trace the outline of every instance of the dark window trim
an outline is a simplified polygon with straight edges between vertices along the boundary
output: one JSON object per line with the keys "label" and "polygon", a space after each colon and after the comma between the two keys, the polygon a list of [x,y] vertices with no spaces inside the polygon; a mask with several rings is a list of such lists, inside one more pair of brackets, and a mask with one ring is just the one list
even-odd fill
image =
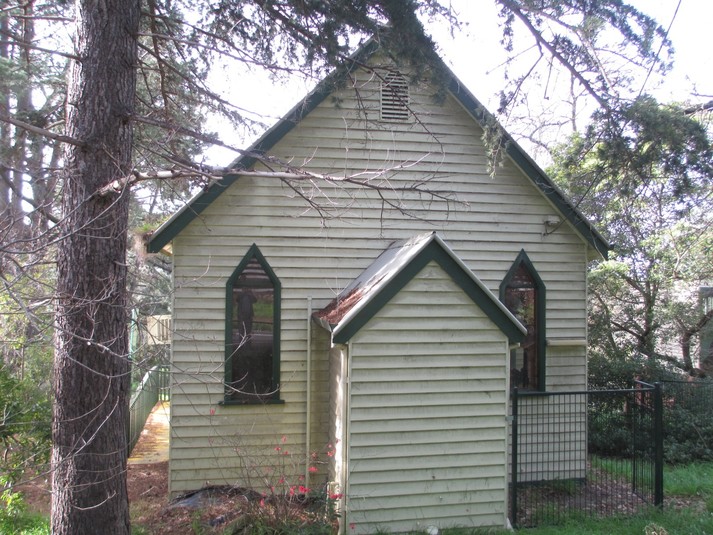
{"label": "dark window trim", "polygon": [[508,271],[500,285],[499,292],[500,301],[505,304],[505,292],[512,279],[515,275],[521,264],[522,264],[532,277],[535,283],[537,295],[536,320],[536,327],[538,335],[537,342],[538,368],[538,385],[536,391],[545,392],[546,386],[546,287],[533,264],[524,249],[522,249]]}
{"label": "dark window trim", "polygon": [[273,311],[273,369],[271,389],[271,394],[259,396],[255,396],[255,400],[243,399],[238,400],[230,398],[226,391],[222,405],[247,405],[283,403],[280,399],[280,355],[281,311],[281,283],[256,244],[254,242],[226,282],[225,311],[225,341],[224,374],[225,386],[232,381],[232,368],[230,361],[232,354],[232,322],[233,308],[232,304],[234,283],[251,260],[255,258],[267,275],[273,285],[274,306]]}

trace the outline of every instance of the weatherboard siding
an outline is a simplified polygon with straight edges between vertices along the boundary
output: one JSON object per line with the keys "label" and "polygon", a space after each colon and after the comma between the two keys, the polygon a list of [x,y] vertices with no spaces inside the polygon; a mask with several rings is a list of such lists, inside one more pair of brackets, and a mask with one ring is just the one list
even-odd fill
{"label": "weatherboard siding", "polygon": [[[274,449],[284,437],[292,452],[305,453],[307,302],[311,296],[315,310],[327,303],[378,256],[390,242],[434,230],[496,295],[501,281],[523,247],[547,287],[547,338],[582,339],[586,336],[585,276],[587,246],[567,223],[545,236],[544,220],[557,211],[511,161],[506,159],[491,178],[481,138],[483,132],[451,96],[441,106],[433,103],[429,89],[410,92],[424,124],[364,122],[348,109],[355,104],[352,91],[344,88],[339,108],[328,98],[272,149],[271,153],[317,173],[351,176],[371,172],[372,183],[397,189],[419,183],[448,199],[385,190],[387,200],[402,210],[381,201],[376,192],[341,182],[319,185],[328,213],[320,215],[296,192],[273,178],[242,176],[174,239],[174,318],[171,489],[173,494],[211,483],[241,483],[240,464],[279,467],[282,460]],[[255,242],[282,283],[281,364],[281,405],[223,406],[225,281]],[[313,350],[311,451],[323,451],[328,440],[329,408],[326,401],[329,390],[327,349]],[[570,388],[585,383],[584,347],[548,349],[547,388]],[[358,76],[363,106],[376,110],[379,89]],[[307,182],[303,184],[306,197],[317,193]],[[380,335],[388,343],[389,332]]]}
{"label": "weatherboard siding", "polygon": [[[346,520],[351,533],[373,533],[378,529],[395,532],[423,529],[428,526],[505,526],[507,404],[507,338],[435,262],[431,262],[353,337],[350,347],[348,465]],[[429,356],[415,355],[409,350],[421,344],[438,344]],[[412,309],[428,307],[430,314],[413,318]]]}

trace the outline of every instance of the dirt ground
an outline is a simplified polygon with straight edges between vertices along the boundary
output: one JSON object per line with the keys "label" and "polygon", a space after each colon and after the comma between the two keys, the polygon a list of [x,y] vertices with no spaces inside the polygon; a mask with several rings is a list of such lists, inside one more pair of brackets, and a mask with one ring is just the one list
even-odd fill
{"label": "dirt ground", "polygon": [[[132,524],[135,528],[140,527],[149,535],[192,535],[196,533],[214,534],[221,533],[227,524],[235,519],[245,499],[241,494],[223,492],[220,488],[210,494],[210,499],[203,498],[199,503],[200,507],[183,506],[168,502],[167,474],[168,462],[161,463],[129,465],[127,478]],[[29,510],[49,516],[50,504],[49,481],[41,476],[17,489],[22,492]]]}

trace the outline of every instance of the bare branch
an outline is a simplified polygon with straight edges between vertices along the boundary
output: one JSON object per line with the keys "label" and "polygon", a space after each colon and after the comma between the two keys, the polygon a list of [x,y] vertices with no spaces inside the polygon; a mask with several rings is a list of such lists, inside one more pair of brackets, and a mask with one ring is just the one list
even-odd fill
{"label": "bare branch", "polygon": [[[13,192],[21,200],[29,204],[50,221],[56,224],[60,221],[56,217],[46,210],[44,206],[38,205],[35,199],[25,196],[22,192],[18,190],[14,183],[8,179],[4,174],[0,173],[0,178]],[[10,167],[6,165],[2,164],[2,167],[10,168],[19,173],[19,170]]]}
{"label": "bare branch", "polygon": [[52,139],[59,142],[68,144],[83,148],[86,147],[86,143],[71,137],[55,133],[53,131],[38,127],[22,121],[18,120],[6,115],[0,115],[0,121],[6,122],[30,132]]}
{"label": "bare branch", "polygon": [[522,11],[517,4],[510,0],[501,0],[503,4],[515,15],[522,21],[539,45],[543,47],[567,70],[568,70],[575,79],[580,82],[590,95],[606,110],[610,109],[608,102],[600,96],[587,79],[583,77],[581,73],[572,66],[552,44],[543,37],[541,33],[537,30],[529,19]]}
{"label": "bare branch", "polygon": [[248,154],[248,151],[221,141],[218,137],[198,132],[168,121],[163,121],[141,116],[135,115],[131,118],[137,122],[165,129],[173,132],[191,137],[202,142],[226,148],[240,154]]}
{"label": "bare branch", "polygon": [[73,54],[67,53],[53,49],[50,49],[42,47],[17,39],[10,35],[9,37],[12,37],[12,40],[6,41],[4,40],[0,41],[0,45],[4,45],[8,44],[13,45],[20,45],[27,48],[54,55],[77,61],[81,61],[79,57]]}
{"label": "bare branch", "polygon": [[700,112],[707,111],[713,109],[713,100],[686,108],[682,111],[687,115],[692,115]]}

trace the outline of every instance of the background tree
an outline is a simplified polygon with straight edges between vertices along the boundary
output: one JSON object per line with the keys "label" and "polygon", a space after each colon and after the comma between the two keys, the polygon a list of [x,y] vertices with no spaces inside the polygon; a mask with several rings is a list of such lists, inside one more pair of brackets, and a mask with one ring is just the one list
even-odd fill
{"label": "background tree", "polygon": [[[57,271],[55,327],[55,402],[53,432],[53,533],[127,533],[129,528],[125,482],[126,444],[124,425],[128,391],[127,303],[127,244],[130,186],[150,177],[189,180],[176,189],[182,192],[219,172],[194,160],[204,146],[212,144],[231,146],[202,128],[204,119],[217,113],[241,128],[255,125],[251,115],[210,88],[206,78],[215,62],[227,58],[244,65],[255,65],[278,74],[299,71],[310,76],[345,60],[357,39],[367,35],[383,36],[383,23],[392,25],[390,46],[395,54],[417,63],[435,49],[419,20],[433,18],[458,25],[446,2],[435,0],[382,0],[323,2],[252,0],[200,3],[77,0],[73,19],[74,43],[56,56],[71,61],[64,121],[35,121],[22,112],[21,95],[6,101],[0,117],[18,136],[39,134],[47,145],[40,152],[51,190],[62,202],[48,207],[40,191],[29,199],[46,219],[48,242],[57,246]],[[503,16],[506,44],[518,29],[525,29],[549,63],[560,63],[608,113],[617,106],[613,83],[592,28],[612,28],[622,37],[622,46],[646,65],[656,65],[664,34],[654,21],[618,0],[561,2],[555,1],[495,0]],[[37,21],[35,28],[62,27],[68,20],[57,6],[31,3],[1,10],[3,42],[20,54],[23,48],[42,52],[42,44],[13,30],[25,20]],[[18,244],[31,243],[42,233],[23,238],[15,232],[3,243],[8,258],[22,269],[26,261],[17,261]],[[28,144],[23,144],[23,157],[17,160],[18,177],[29,177]],[[22,188],[5,188],[7,206],[21,206]],[[517,77],[513,96],[522,90],[529,72]],[[287,167],[279,176],[289,183],[296,170]],[[8,134],[2,134],[3,146],[13,145]],[[26,218],[13,216],[13,229]],[[152,197],[159,203],[159,187],[155,187]],[[280,162],[267,162],[279,170]],[[28,16],[25,5],[35,10]]]}
{"label": "background tree", "polygon": [[580,202],[579,208],[609,235],[614,249],[610,260],[596,265],[590,273],[591,317],[593,324],[590,341],[599,352],[610,357],[629,358],[641,356],[653,367],[668,365],[690,374],[704,374],[693,358],[694,340],[711,318],[711,312],[703,314],[698,301],[698,288],[711,281],[713,260],[713,218],[713,151],[706,127],[677,105],[661,105],[649,96],[643,96],[618,110],[616,123],[602,118],[592,124],[583,135],[577,135],[558,153],[553,174]]}

